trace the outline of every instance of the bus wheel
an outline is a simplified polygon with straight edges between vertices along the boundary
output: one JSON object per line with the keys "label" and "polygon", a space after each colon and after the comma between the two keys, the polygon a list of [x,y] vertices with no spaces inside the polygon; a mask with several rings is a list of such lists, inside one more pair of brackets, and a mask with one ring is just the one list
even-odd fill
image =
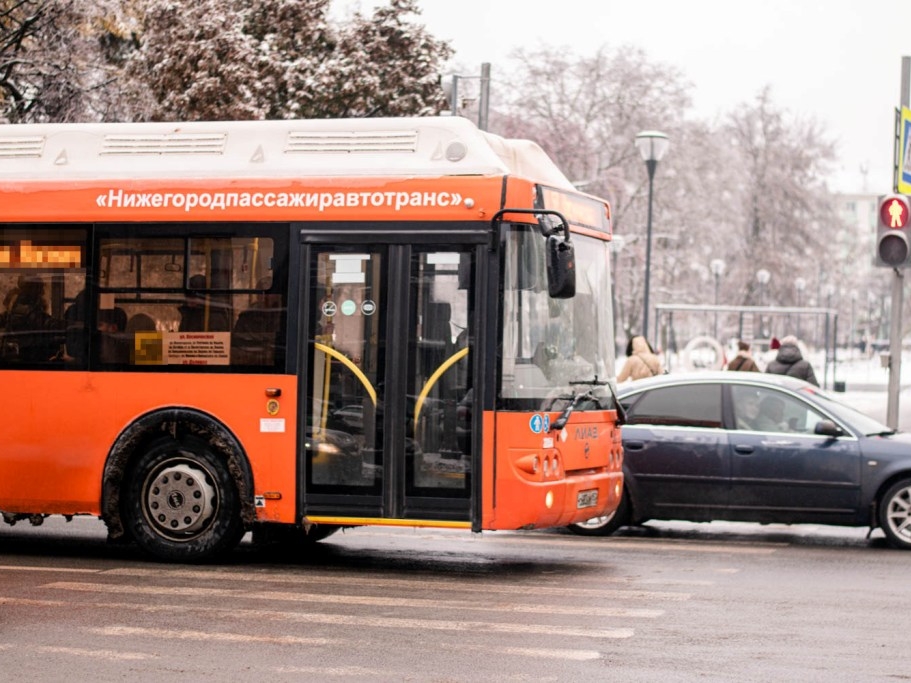
{"label": "bus wheel", "polygon": [[215,455],[203,441],[188,438],[182,441],[164,439],[154,443],[138,461],[128,476],[124,514],[128,528],[136,542],[143,550],[159,559],[188,562],[208,559],[230,550],[237,544],[244,533],[237,490],[224,462]]}
{"label": "bus wheel", "polygon": [[893,547],[901,549],[911,549],[911,479],[905,479],[897,482],[888,489],[880,501],[879,507],[880,525],[889,542]]}
{"label": "bus wheel", "polygon": [[628,498],[625,491],[618,507],[612,514],[593,518],[584,522],[569,525],[569,530],[578,535],[593,536],[604,536],[613,534],[618,528],[629,525],[630,519],[630,512]]}

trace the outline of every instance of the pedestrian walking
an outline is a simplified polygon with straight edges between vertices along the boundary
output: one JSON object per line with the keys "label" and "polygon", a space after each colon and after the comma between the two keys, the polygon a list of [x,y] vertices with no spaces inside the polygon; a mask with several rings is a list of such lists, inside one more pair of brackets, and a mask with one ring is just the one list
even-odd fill
{"label": "pedestrian walking", "polygon": [[798,339],[791,334],[782,338],[775,359],[770,362],[766,369],[767,373],[786,375],[802,379],[814,385],[819,386],[811,364],[803,357],[798,345]]}
{"label": "pedestrian walking", "polygon": [[617,378],[618,383],[630,380],[641,379],[664,373],[664,370],[660,359],[644,336],[639,335],[632,337],[628,343],[626,352],[627,358],[621,371]]}
{"label": "pedestrian walking", "polygon": [[737,344],[738,346],[738,353],[727,365],[726,369],[730,371],[757,372],[761,371],[751,354],[751,348],[749,343],[740,339]]}

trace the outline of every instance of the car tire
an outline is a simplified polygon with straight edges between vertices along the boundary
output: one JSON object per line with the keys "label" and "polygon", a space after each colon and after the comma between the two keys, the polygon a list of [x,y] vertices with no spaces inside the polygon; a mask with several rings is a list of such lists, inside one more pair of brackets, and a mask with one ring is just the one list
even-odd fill
{"label": "car tire", "polygon": [[612,534],[620,528],[629,524],[630,520],[630,508],[626,491],[625,490],[620,502],[616,510],[610,515],[593,518],[584,522],[569,525],[568,529],[575,534],[586,536],[607,536]]}
{"label": "car tire", "polygon": [[911,479],[902,479],[891,485],[880,500],[879,509],[879,523],[891,546],[901,549],[911,549]]}
{"label": "car tire", "polygon": [[213,452],[205,442],[191,436],[180,440],[165,438],[153,443],[128,472],[123,511],[127,529],[142,551],[160,560],[184,562],[196,562],[216,557],[234,548],[239,542],[244,533],[240,510],[239,494],[225,462]]}

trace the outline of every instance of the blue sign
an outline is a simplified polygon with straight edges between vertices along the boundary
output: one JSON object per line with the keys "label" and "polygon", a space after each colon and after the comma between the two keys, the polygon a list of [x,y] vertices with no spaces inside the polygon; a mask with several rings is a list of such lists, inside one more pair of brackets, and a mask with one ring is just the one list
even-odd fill
{"label": "blue sign", "polygon": [[897,149],[898,157],[896,164],[897,173],[896,184],[896,189],[899,193],[906,194],[911,194],[911,111],[906,107],[902,107],[900,113],[899,144]]}
{"label": "blue sign", "polygon": [[529,425],[532,432],[536,434],[540,433],[544,430],[545,418],[538,414],[534,414],[530,419]]}

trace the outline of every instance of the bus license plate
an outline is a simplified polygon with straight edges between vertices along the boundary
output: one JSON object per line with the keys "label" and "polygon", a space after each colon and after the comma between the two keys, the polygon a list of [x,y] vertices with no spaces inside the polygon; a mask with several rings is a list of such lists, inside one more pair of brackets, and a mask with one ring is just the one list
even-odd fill
{"label": "bus license plate", "polygon": [[581,491],[577,494],[577,509],[581,509],[596,506],[598,501],[598,490],[596,489]]}

